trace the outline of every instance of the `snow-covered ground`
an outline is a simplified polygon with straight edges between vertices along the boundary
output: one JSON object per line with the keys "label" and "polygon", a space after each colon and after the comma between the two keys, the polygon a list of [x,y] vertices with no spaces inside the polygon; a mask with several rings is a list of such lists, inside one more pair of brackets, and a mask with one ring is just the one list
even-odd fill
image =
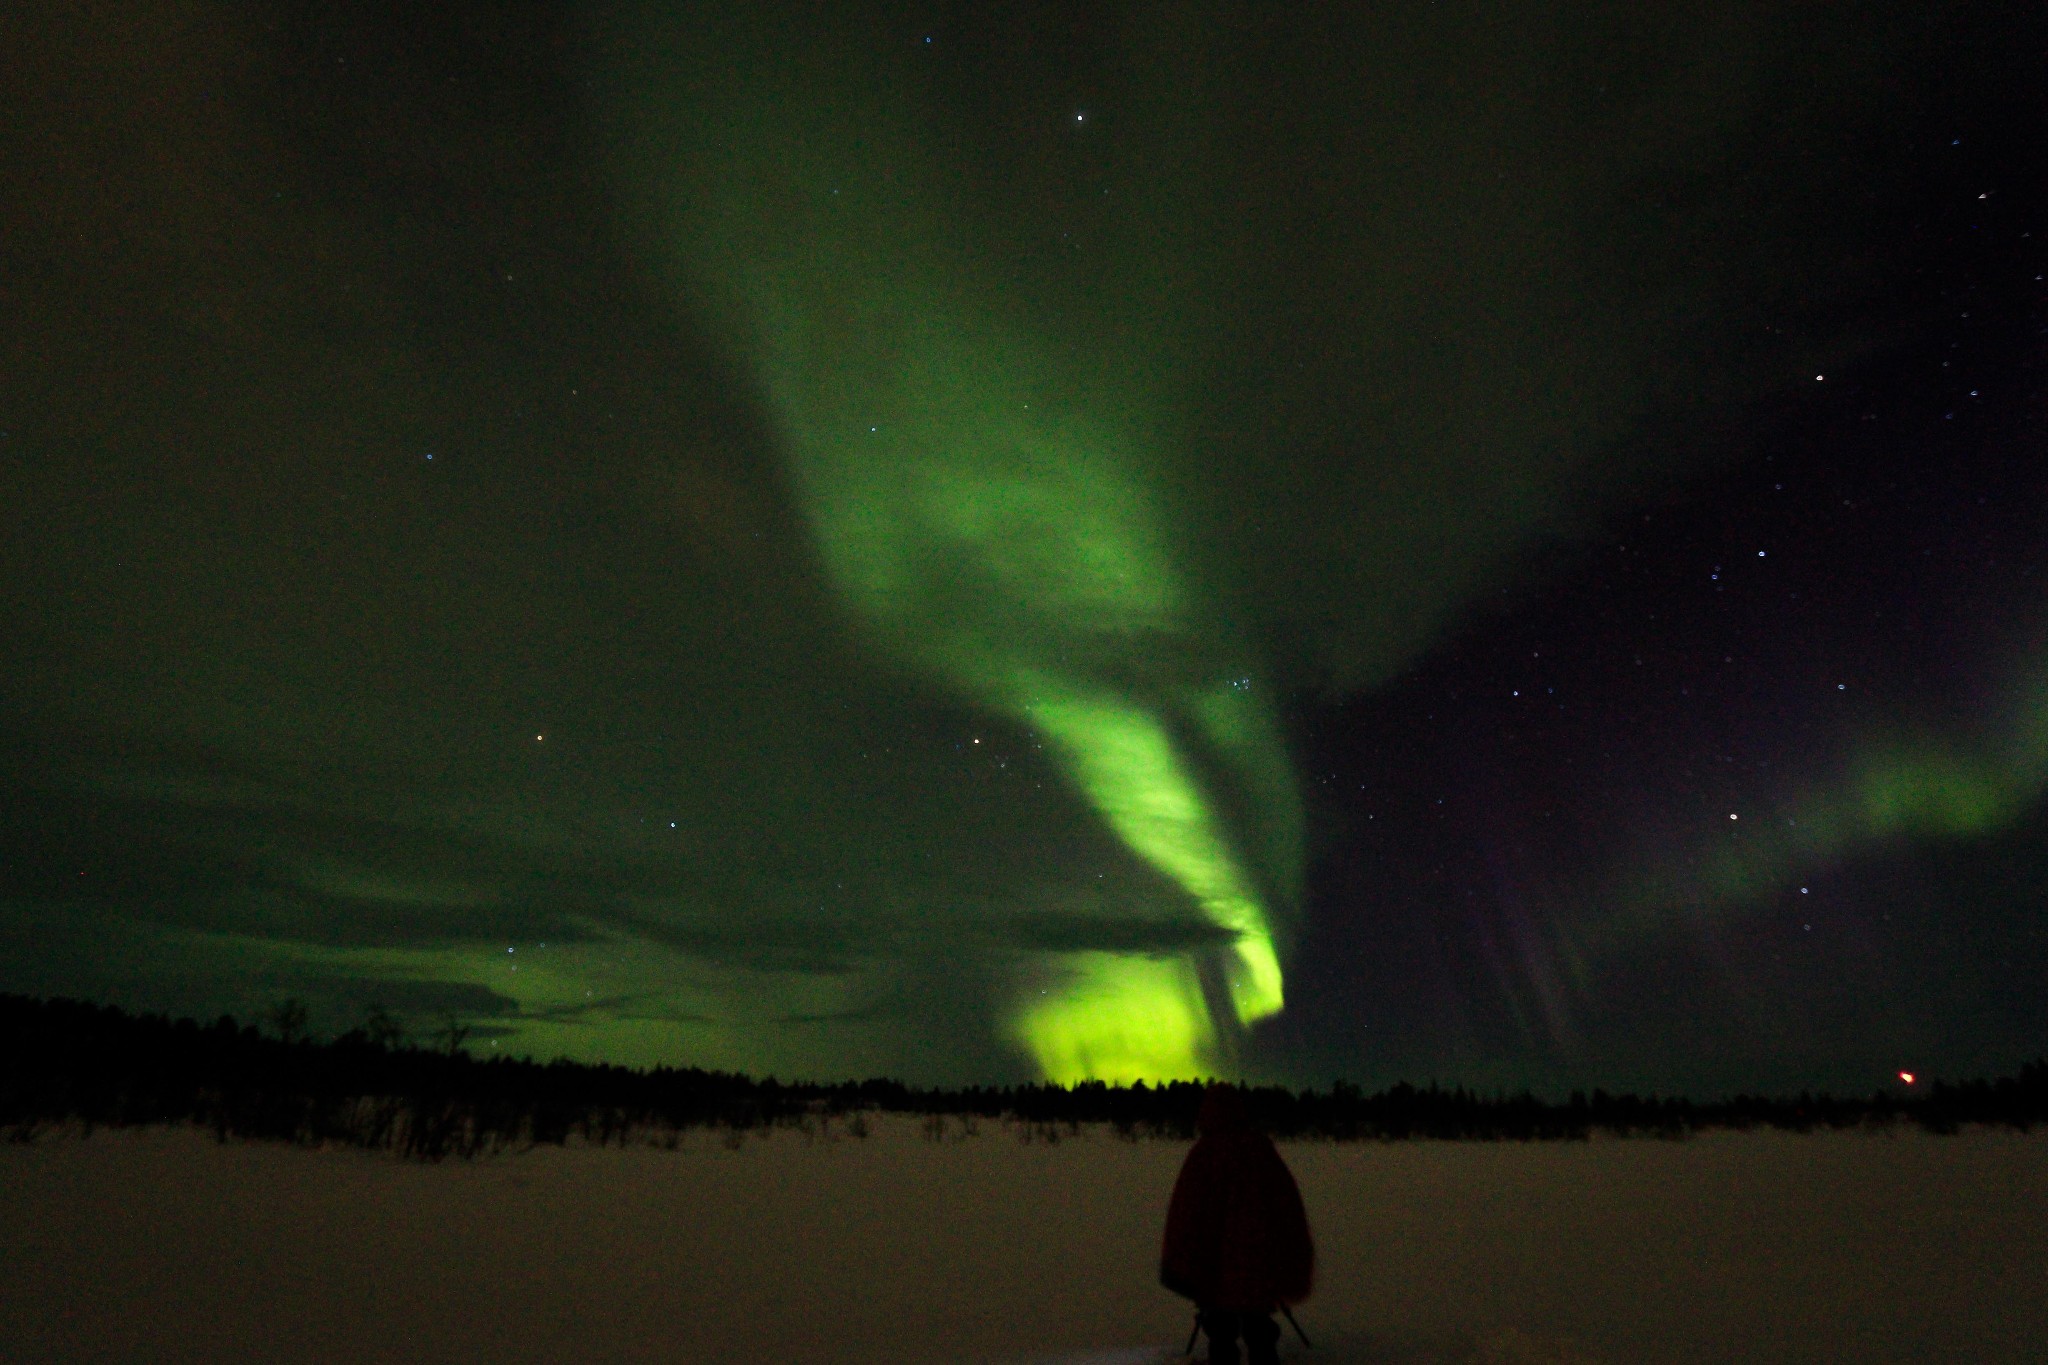
{"label": "snow-covered ground", "polygon": [[[109,1133],[0,1149],[0,1360],[37,1361],[973,1362],[1153,1365],[1179,1352],[1191,1314],[1153,1281],[1160,1219],[1184,1146],[1095,1136],[1029,1144],[998,1124],[933,1143],[909,1121],[878,1123],[871,1139],[749,1138],[736,1149],[703,1135],[678,1150],[552,1150],[430,1168],[352,1152],[218,1144],[191,1132]],[[1298,1314],[1317,1348],[1289,1353],[1322,1362],[2014,1362],[2048,1357],[2048,1137],[1976,1132],[1950,1139],[1900,1135],[1717,1135],[1685,1143],[1286,1145],[1320,1242],[1319,1292]]]}

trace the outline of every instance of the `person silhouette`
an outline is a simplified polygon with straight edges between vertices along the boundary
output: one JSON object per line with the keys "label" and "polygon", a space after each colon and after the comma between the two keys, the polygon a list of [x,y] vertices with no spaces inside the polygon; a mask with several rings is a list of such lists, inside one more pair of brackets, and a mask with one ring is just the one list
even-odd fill
{"label": "person silhouette", "polygon": [[1313,1288],[1314,1246],[1297,1183],[1269,1137],[1252,1127],[1241,1096],[1232,1085],[1217,1083],[1206,1088],[1198,1121],[1198,1138],[1185,1159],[1169,1200],[1159,1276],[1162,1286],[1196,1303],[1199,1324],[1208,1337],[1210,1365],[1238,1365],[1241,1336],[1251,1365],[1276,1362],[1279,1328],[1271,1315],[1277,1307],[1305,1300]]}

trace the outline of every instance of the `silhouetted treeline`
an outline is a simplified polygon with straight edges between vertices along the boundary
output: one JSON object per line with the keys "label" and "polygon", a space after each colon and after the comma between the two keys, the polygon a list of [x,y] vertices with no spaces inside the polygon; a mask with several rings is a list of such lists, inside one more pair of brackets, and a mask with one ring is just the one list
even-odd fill
{"label": "silhouetted treeline", "polygon": [[[792,1084],[719,1072],[473,1057],[460,1048],[463,1031],[451,1024],[440,1048],[400,1045],[385,1020],[322,1044],[305,1037],[303,1012],[285,1006],[273,1014],[280,1037],[224,1016],[210,1025],[71,1001],[0,995],[0,1132],[22,1142],[47,1129],[194,1123],[219,1136],[372,1147],[430,1160],[567,1141],[675,1143],[687,1129],[719,1129],[731,1137],[772,1126],[864,1137],[869,1113],[923,1115],[927,1135],[974,1131],[982,1120],[1014,1123],[1022,1137],[1055,1140],[1086,1125],[1107,1125],[1124,1137],[1191,1138],[1202,1092],[1199,1083],[917,1089],[892,1080]],[[2002,1080],[1926,1084],[1912,1095],[1876,1093],[1867,1098],[1741,1096],[1718,1102],[1577,1092],[1561,1105],[1533,1097],[1403,1085],[1372,1094],[1342,1082],[1323,1092],[1250,1087],[1247,1102],[1263,1127],[1277,1138],[1359,1141],[1422,1138],[1469,1140],[1585,1139],[1597,1133],[1678,1138],[1713,1129],[1842,1129],[1907,1123],[1941,1134],[1975,1123],[2027,1128],[2048,1118],[2048,1063],[2037,1062]]]}

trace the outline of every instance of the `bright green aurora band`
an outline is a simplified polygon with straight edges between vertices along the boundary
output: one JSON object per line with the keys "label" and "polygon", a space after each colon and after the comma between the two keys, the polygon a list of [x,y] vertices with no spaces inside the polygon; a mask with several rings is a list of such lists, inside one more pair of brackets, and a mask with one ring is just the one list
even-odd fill
{"label": "bright green aurora band", "polygon": [[[892,112],[809,72],[781,71],[708,40],[690,48],[721,52],[716,71],[681,60],[674,107],[648,97],[632,116],[667,139],[650,172],[665,179],[661,236],[764,396],[829,579],[851,615],[899,661],[1035,733],[1076,789],[1132,854],[1182,888],[1226,946],[1169,953],[1067,952],[999,1004],[1007,1031],[1051,1080],[1132,1080],[1212,1074],[1231,1057],[1237,1030],[1283,1009],[1282,916],[1297,898],[1301,839],[1299,801],[1275,719],[1212,585],[1195,571],[1177,510],[1155,473],[1170,453],[1170,345],[1149,352],[1119,324],[1075,344],[1069,329],[1038,322],[975,253],[972,215],[944,211],[938,170]],[[1175,319],[1153,315],[1146,328],[1173,330]]]}

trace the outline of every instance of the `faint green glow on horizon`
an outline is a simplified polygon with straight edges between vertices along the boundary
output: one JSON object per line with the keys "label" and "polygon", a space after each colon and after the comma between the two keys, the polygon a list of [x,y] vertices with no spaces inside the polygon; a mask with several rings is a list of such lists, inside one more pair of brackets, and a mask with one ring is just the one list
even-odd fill
{"label": "faint green glow on horizon", "polygon": [[[516,953],[469,943],[353,948],[243,934],[162,928],[153,949],[168,960],[191,954],[240,960],[253,1003],[346,980],[362,983],[351,993],[366,1003],[390,1003],[389,988],[406,983],[471,986],[505,999],[503,1012],[455,1007],[446,1012],[400,1009],[415,1042],[434,1046],[434,1031],[455,1015],[473,1031],[467,1047],[473,1055],[531,1055],[635,1066],[673,1065],[680,1051],[700,1067],[786,1076],[814,1074],[819,1049],[804,1035],[805,1019],[849,1014],[858,1008],[855,983],[834,974],[763,971],[736,965],[711,965],[660,941],[614,932],[558,945],[520,944]],[[855,1021],[855,1035],[827,1053],[849,1074],[885,1063],[874,1039]]]}
{"label": "faint green glow on horizon", "polygon": [[1226,949],[1176,957],[1072,953],[1006,1024],[1050,1079],[1182,1077],[1214,1071],[1220,1037],[1202,986],[1204,962],[1219,975],[1237,1029],[1278,1012],[1285,1002],[1274,903],[1290,904],[1300,875],[1300,813],[1288,762],[1243,643],[1230,627],[1157,474],[1169,457],[1172,394],[1147,376],[1173,368],[1140,339],[1048,334],[960,243],[975,231],[929,184],[933,167],[880,104],[766,58],[694,71],[692,86],[717,114],[669,128],[680,155],[698,168],[688,198],[670,202],[673,250],[691,289],[712,304],[766,397],[829,579],[847,607],[896,658],[1038,734],[1066,777],[1131,853],[1178,885],[1203,915],[1233,937]]}

